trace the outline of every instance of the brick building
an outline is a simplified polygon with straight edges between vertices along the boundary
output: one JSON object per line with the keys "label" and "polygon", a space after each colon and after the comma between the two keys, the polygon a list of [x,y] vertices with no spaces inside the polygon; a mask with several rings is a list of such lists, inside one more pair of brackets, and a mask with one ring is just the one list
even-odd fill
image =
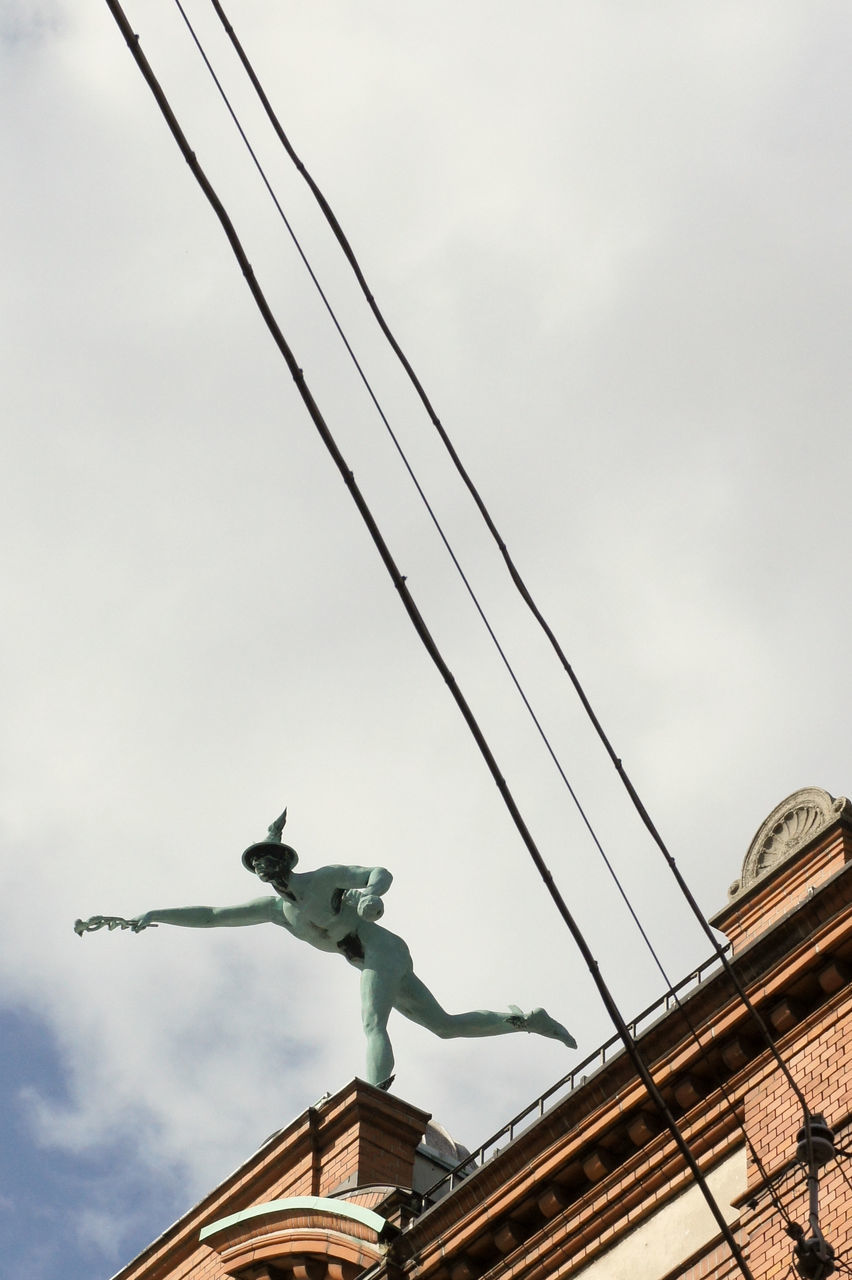
{"label": "brick building", "polygon": [[[612,1040],[472,1155],[457,1146],[423,1111],[357,1080],[274,1135],[245,1164],[118,1274],[117,1280],[354,1280],[529,1280],[581,1274],[591,1280],[719,1280],[740,1270],[672,1134],[660,1119],[620,1042]],[[834,1134],[837,1154],[819,1170],[819,1224],[843,1271],[852,1241],[852,1157],[843,1155],[852,1109],[852,805],[809,787],[779,804],[757,831],[725,907],[711,921],[730,941],[732,966],[812,1113],[822,1113]],[[788,1224],[800,1224],[811,1235],[805,1170],[795,1156],[803,1109],[758,1026],[715,958],[630,1025],[635,1040],[756,1280],[788,1276],[795,1253]]]}

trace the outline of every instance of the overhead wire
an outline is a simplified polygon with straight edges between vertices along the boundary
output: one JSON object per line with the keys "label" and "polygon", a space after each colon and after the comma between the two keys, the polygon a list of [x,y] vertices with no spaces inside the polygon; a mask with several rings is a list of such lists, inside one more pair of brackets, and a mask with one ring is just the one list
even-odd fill
{"label": "overhead wire", "polygon": [[408,377],[501,554],[513,583],[548,640],[561,665],[568,676],[585,711],[647,831],[661,853],[678,887],[740,999],[758,1028],[760,1035],[802,1108],[807,1142],[810,1146],[810,1111],[804,1094],[778,1050],[765,1022],[740,981],[712,930],[668,847],[625,769],[557,637],[535,601],[517,567],[481,495],[464,465],[414,369],[391,330],[367,282],[353,249],[328,201],[293,147],[220,1],[210,0],[282,145],[313,194],[355,275],[373,315]]}
{"label": "overhead wire", "polygon": [[281,204],[186,12],[181,0],[173,0],[195,44],[271,198],[353,364],[424,506],[540,737],[575,805],[580,817],[605,864],[647,945],[651,944],[631,904],[578,796],[569,779],[542,724],[529,699],[469,579],[378,398]]}
{"label": "overhead wire", "polygon": [[287,366],[312,421],[352,497],[413,626],[457,704],[533,862],[585,962],[628,1055],[670,1131],[681,1156],[689,1168],[745,1280],[753,1280],[748,1264],[663,1096],[636,1045],[583,934],[576,923],[543,858],[474,715],[425,622],[372,513],[325,420],[258,281],[232,220],[189,144],[165,94],[118,0],[105,1],[173,136],[192,173],[220,223],[267,328]]}
{"label": "overhead wire", "polygon": [[[556,638],[526,588],[489,513],[454,448],[425,391],[380,311],[342,227],[317,184],[294,150],[219,0],[210,0],[253,85],[280,141],[311,189],[337,239],[382,330],[409,377],[500,548],[515,584],[552,644],[577,691],[647,828],[675,870],[676,866],[613,749]],[[359,363],[279,203],[179,1],[175,1],[275,203],[388,432],[518,692],[640,934],[697,1044],[701,1041],[684,1008],[593,827],[513,669],[406,456]],[[774,1197],[771,1182],[743,1123],[738,1118],[743,1135],[763,1181]],[[719,956],[725,958],[694,899],[693,905]],[[807,1103],[788,1072],[788,1078],[802,1106],[810,1139]],[[720,1076],[717,1082],[733,1114],[737,1114]],[[755,1013],[739,983],[738,992],[751,1013]],[[789,1222],[784,1206],[777,1200],[776,1209]],[[760,1020],[768,1044],[774,1050],[774,1043]]]}
{"label": "overhead wire", "polygon": [[[690,1034],[700,1049],[704,1049],[703,1042],[662,962],[555,751],[466,574],[350,342],[286,214],[191,21],[181,0],[173,0],[182,19],[276,209],[366,390],[456,569],[504,665],[594,844],[666,986],[666,994],[672,997]],[[775,1200],[771,1181],[720,1074],[716,1071],[716,1083],[739,1127],[762,1182]],[[786,1222],[790,1221],[782,1203],[778,1200],[775,1206]]]}
{"label": "overhead wire", "polygon": [[[612,866],[550,743],[469,582],[385,414],[289,222],[248,139],[180,1],[175,0],[177,7],[262,179],[329,314],[440,536],[511,677],[597,848],[678,1007],[691,1034],[701,1048],[701,1041],[667,975]],[[719,1076],[718,1081],[722,1094],[739,1123],[748,1147],[761,1175],[761,1179],[773,1195],[772,1187],[755,1149]],[[776,1200],[777,1210],[789,1221],[782,1204]]]}

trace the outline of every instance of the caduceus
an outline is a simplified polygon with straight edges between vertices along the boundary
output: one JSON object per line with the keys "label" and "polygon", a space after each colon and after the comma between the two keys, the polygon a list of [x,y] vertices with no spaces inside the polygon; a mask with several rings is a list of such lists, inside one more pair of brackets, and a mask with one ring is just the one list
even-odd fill
{"label": "caduceus", "polygon": [[[142,926],[135,920],[112,916],[97,915],[85,920],[77,919],[74,924],[74,932],[81,937],[84,933],[96,931],[105,927],[111,931],[117,929],[130,929],[137,933]],[[146,927],[158,927],[153,922]]]}

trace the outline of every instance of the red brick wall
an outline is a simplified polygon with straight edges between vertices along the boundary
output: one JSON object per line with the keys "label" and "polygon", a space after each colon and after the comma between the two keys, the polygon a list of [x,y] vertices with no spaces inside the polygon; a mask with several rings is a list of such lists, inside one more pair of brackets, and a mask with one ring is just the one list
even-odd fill
{"label": "red brick wall", "polygon": [[[784,1040],[779,1047],[794,1079],[800,1084],[811,1113],[822,1113],[835,1132],[845,1130],[852,1106],[852,993],[848,988]],[[768,1175],[777,1179],[777,1193],[789,1217],[808,1231],[808,1198],[802,1166],[788,1167],[795,1157],[797,1135],[803,1124],[802,1107],[780,1069],[772,1064],[747,1095],[745,1116],[748,1132]],[[784,1277],[793,1258],[793,1242],[786,1232],[784,1220],[760,1185],[760,1174],[753,1160],[749,1159],[749,1187],[758,1199],[756,1208],[744,1208],[742,1221],[749,1238],[748,1254],[756,1280]],[[820,1226],[825,1237],[839,1255],[852,1249],[852,1159],[841,1156],[822,1170],[819,1193]]]}
{"label": "red brick wall", "polygon": [[[692,1260],[686,1267],[680,1268],[666,1280],[732,1280],[733,1277],[740,1278],[740,1271],[726,1242],[720,1241],[709,1248],[697,1258]],[[735,1230],[734,1234],[738,1244],[745,1250],[748,1243],[744,1232]]]}

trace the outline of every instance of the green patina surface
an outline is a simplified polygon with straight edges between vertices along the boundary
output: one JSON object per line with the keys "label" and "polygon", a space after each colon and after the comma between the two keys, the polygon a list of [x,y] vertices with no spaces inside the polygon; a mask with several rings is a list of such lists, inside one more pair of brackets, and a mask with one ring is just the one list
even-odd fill
{"label": "green patina surface", "polygon": [[74,922],[78,936],[104,928],[140,932],[161,924],[192,928],[233,927],[272,923],[319,950],[339,955],[361,971],[362,1020],[367,1042],[366,1081],[381,1088],[388,1088],[393,1079],[394,1056],[386,1024],[393,1009],[443,1039],[489,1037],[524,1031],[561,1041],[566,1047],[577,1048],[573,1036],[540,1006],[527,1013],[512,1004],[507,1012],[481,1009],[449,1014],[414,971],[410,952],[404,940],[377,923],[384,913],[384,898],[394,878],[386,868],[332,864],[306,873],[294,871],[299,857],[293,848],[280,842],[287,810],[269,826],[266,839],[250,845],[242,855],[243,865],[278,894],[229,907],[194,906],[148,910],[134,917],[98,916]]}
{"label": "green patina surface", "polygon": [[370,1210],[347,1202],[323,1197],[308,1196],[281,1199],[254,1206],[211,1223],[201,1229],[199,1239],[203,1241],[213,1234],[232,1226],[256,1217],[280,1214],[290,1211],[304,1211],[347,1218],[360,1223],[380,1235],[387,1224],[384,1218]]}

